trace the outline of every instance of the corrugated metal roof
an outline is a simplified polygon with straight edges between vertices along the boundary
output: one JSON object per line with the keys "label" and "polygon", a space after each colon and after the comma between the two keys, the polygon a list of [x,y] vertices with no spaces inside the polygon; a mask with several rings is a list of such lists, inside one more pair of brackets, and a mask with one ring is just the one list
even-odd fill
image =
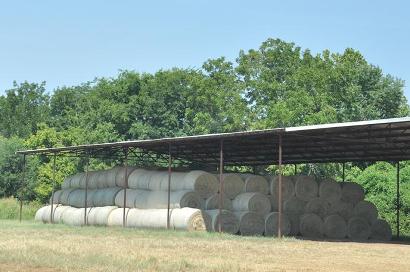
{"label": "corrugated metal roof", "polygon": [[162,156],[167,155],[170,147],[173,156],[184,160],[211,165],[218,165],[220,144],[223,140],[224,160],[225,165],[261,165],[276,164],[278,160],[278,144],[279,134],[282,138],[283,154],[283,163],[327,162],[364,161],[376,161],[383,160],[390,161],[410,159],[410,117],[399,118],[340,123],[260,130],[228,133],[213,134],[144,140],[139,140],[65,147],[18,151],[19,154],[32,155],[37,154],[50,155],[57,154],[71,156],[84,156],[88,154],[93,157],[106,156],[120,156],[125,148],[129,148],[132,154],[149,152]]}

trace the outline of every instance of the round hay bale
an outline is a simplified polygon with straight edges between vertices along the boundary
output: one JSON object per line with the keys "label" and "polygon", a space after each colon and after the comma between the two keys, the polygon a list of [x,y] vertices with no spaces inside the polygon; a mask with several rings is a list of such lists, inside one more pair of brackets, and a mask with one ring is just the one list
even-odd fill
{"label": "round hay bale", "polygon": [[342,195],[342,191],[341,187],[339,183],[331,179],[327,179],[322,181],[319,185],[319,197],[325,200],[330,201],[336,201],[340,200]]}
{"label": "round hay bale", "polygon": [[211,230],[215,231],[219,231],[219,220],[221,220],[221,231],[224,232],[232,234],[236,234],[239,230],[239,221],[236,217],[232,212],[226,210],[222,210],[220,215],[219,210],[206,210],[205,212],[208,214],[211,219]]}
{"label": "round hay bale", "polygon": [[295,236],[299,235],[300,231],[299,229],[300,227],[300,214],[292,214],[286,213],[286,215],[288,218],[290,222],[291,227],[290,230],[289,235],[291,236]]}
{"label": "round hay bale", "polygon": [[305,237],[312,238],[322,238],[324,233],[323,226],[323,221],[318,215],[314,214],[303,214],[300,218],[300,227],[299,225],[301,235]]}
{"label": "round hay bale", "polygon": [[[124,208],[115,208],[117,209],[113,209],[109,214],[107,222],[107,226],[123,226],[123,218]],[[129,208],[125,208],[125,223],[127,226],[127,221],[128,213],[130,209]]]}
{"label": "round hay bale", "polygon": [[[176,191],[170,192],[170,209],[187,207],[194,208],[201,208],[202,202],[199,196],[196,192],[189,191],[183,190],[185,191]],[[147,194],[146,199],[145,206],[140,205],[137,198],[135,202],[135,207],[140,208],[153,209],[157,208],[158,209],[166,209],[168,204],[168,193],[165,191],[151,191]]]}
{"label": "round hay bale", "polygon": [[347,229],[347,234],[350,239],[355,240],[367,240],[371,234],[371,230],[370,226],[368,222],[365,218],[357,217],[353,217],[349,219]]}
{"label": "round hay bale", "polygon": [[[279,213],[277,212],[273,212],[268,214],[265,216],[265,236],[277,236],[279,223],[278,224],[279,217]],[[291,230],[291,224],[286,214],[282,212],[281,223],[281,234],[285,236],[289,235],[289,234]]]}
{"label": "round hay bale", "polygon": [[69,205],[69,195],[74,191],[79,189],[73,188],[69,188],[71,189],[65,189],[61,190],[64,191],[60,194],[59,199],[60,204],[67,205]]}
{"label": "round hay bale", "polygon": [[382,219],[376,219],[371,226],[371,231],[370,238],[374,240],[387,241],[391,240],[392,236],[392,230],[388,222]]}
{"label": "round hay bale", "polygon": [[306,201],[308,201],[318,196],[318,185],[313,176],[304,176],[300,175],[302,176],[297,176],[296,180],[295,191],[295,195],[300,199]]}
{"label": "round hay bale", "polygon": [[[127,227],[140,228],[167,229],[167,209],[130,209],[127,216]],[[172,211],[170,210],[170,216]],[[171,224],[171,219],[170,222]]]}
{"label": "round hay bale", "polygon": [[[223,174],[223,186],[224,184],[223,192],[227,198],[232,199],[236,197],[239,194],[244,191],[245,184],[241,176],[237,174],[231,173],[225,173],[227,174]],[[219,183],[219,174],[215,175],[215,176],[218,181],[218,185]]]}
{"label": "round hay bale", "polygon": [[84,213],[86,212],[88,217],[88,214],[92,208],[87,208],[87,211],[85,211],[85,208],[76,208],[70,207],[65,210],[62,215],[62,222],[65,224],[73,226],[83,226],[84,224]]}
{"label": "round hay bale", "polygon": [[258,192],[267,195],[269,192],[269,185],[267,179],[264,177],[259,175],[249,174],[241,174],[241,178],[242,177],[244,181],[244,185],[243,192]]}
{"label": "round hay bale", "polygon": [[263,235],[265,227],[265,221],[263,216],[257,213],[253,212],[234,212],[235,216],[238,218],[239,222],[239,233],[242,235],[251,236],[249,235],[258,236]]}
{"label": "round hay bale", "polygon": [[88,188],[93,189],[97,189],[98,187],[98,176],[100,172],[98,171],[89,171],[88,174]]}
{"label": "round hay bale", "polygon": [[330,215],[325,218],[324,221],[324,233],[326,237],[333,239],[342,239],[346,237],[347,233],[347,226],[346,222],[342,216],[335,214],[334,215]]}
{"label": "round hay bale", "polygon": [[[62,195],[63,191],[64,190],[58,190],[54,192],[54,196],[52,193],[52,196],[50,198],[50,202],[52,201],[53,202],[51,203],[58,204],[60,203],[60,196]],[[51,199],[53,196],[53,200],[52,200]]]}
{"label": "round hay bale", "polygon": [[[85,190],[83,189],[78,189],[73,191],[69,194],[68,201],[68,205],[71,206],[75,207],[80,208],[84,207],[85,201]],[[92,207],[93,205],[93,199],[94,189],[92,192],[91,190],[87,192],[87,207]]]}
{"label": "round hay bale", "polygon": [[354,205],[363,200],[364,200],[364,194],[365,196],[364,190],[362,186],[356,183],[352,182],[345,182],[343,183],[342,184],[342,190],[341,199],[346,202],[352,203]]}
{"label": "round hay bale", "polygon": [[352,203],[347,202],[340,200],[336,201],[333,201],[329,202],[329,206],[328,215],[331,215],[336,214],[341,216],[345,219],[346,223],[353,215],[353,209],[354,207]]}
{"label": "round hay bale", "polygon": [[136,169],[130,173],[130,175],[128,179],[128,187],[134,189],[149,190],[150,178],[152,173],[153,172],[148,170],[142,169]]}
{"label": "round hay bale", "polygon": [[184,178],[184,187],[179,190],[192,190],[198,193],[201,198],[207,198],[216,193],[217,193],[219,188],[218,181],[215,176],[207,172],[198,170],[187,172]]}
{"label": "round hay bale", "polygon": [[261,193],[253,192],[249,192],[247,193],[243,193],[238,195],[232,202],[232,207],[234,211],[252,211],[260,214],[264,216],[265,215],[270,212],[271,208],[271,206],[269,198],[265,195]]}
{"label": "round hay bale", "polygon": [[119,167],[119,168],[116,174],[115,179],[115,185],[113,186],[123,187],[127,187],[126,185],[125,176],[125,172],[127,172],[128,179],[132,172],[138,168],[129,166],[127,167],[127,171],[125,171],[126,169],[125,167]]}
{"label": "round hay bale", "polygon": [[106,226],[108,222],[108,219],[109,215],[113,210],[119,208],[115,206],[105,206],[103,207],[96,207],[90,210],[89,214],[88,215],[88,224],[91,225]]}
{"label": "round hay bale", "polygon": [[53,215],[54,223],[63,223],[63,222],[62,218],[65,211],[71,208],[70,206],[66,206],[58,205],[55,210]]}
{"label": "round hay bale", "polygon": [[[218,193],[216,193],[205,200],[203,209],[205,210],[209,210],[218,209],[219,207],[219,202],[220,194]],[[232,202],[224,193],[223,198],[223,205],[222,209],[229,210],[233,210]]]}
{"label": "round hay bale", "polygon": [[[132,189],[126,189],[126,207],[129,208],[135,208],[135,202],[137,198],[140,202],[142,195],[145,199],[147,191]],[[116,194],[115,201],[115,205],[119,207],[123,207],[124,205],[124,189],[122,189]]]}
{"label": "round hay bale", "polygon": [[375,205],[368,201],[364,200],[359,202],[354,206],[353,213],[353,215],[358,217],[365,218],[368,222],[369,224],[373,224],[377,219],[378,215],[378,211]]}
{"label": "round hay bale", "polygon": [[[285,201],[289,199],[294,196],[295,196],[295,190],[293,182],[291,176],[282,176],[282,197],[283,201]],[[278,187],[279,189],[278,182],[278,176],[270,176],[269,178],[268,176],[270,183],[270,194],[271,194],[273,198],[277,199],[278,195]],[[279,204],[276,204],[276,211],[277,209],[277,205]]]}
{"label": "round hay bale", "polygon": [[113,187],[109,188],[97,189],[93,195],[93,206],[97,207],[106,206],[114,206],[115,204],[115,199],[118,192],[119,192],[124,189],[123,188],[117,187]]}
{"label": "round hay bale", "polygon": [[181,209],[172,209],[170,219],[171,226],[176,230],[197,231],[205,231],[211,229],[211,224],[212,220],[210,216],[206,212],[196,209],[186,207]]}
{"label": "round hay bale", "polygon": [[82,188],[80,187],[81,185],[81,181],[84,177],[84,173],[79,173],[75,174],[75,175],[71,177],[70,184],[70,188]]}
{"label": "round hay bale", "polygon": [[43,215],[45,211],[47,208],[47,206],[44,206],[42,207],[36,211],[35,217],[34,220],[36,221],[43,222]]}
{"label": "round hay bale", "polygon": [[322,218],[326,217],[326,216],[328,213],[330,205],[328,201],[324,199],[320,198],[317,197],[308,201],[305,207],[305,213],[310,214],[308,213],[313,213],[318,215]]}
{"label": "round hay bale", "polygon": [[61,187],[62,189],[66,189],[70,188],[70,184],[72,177],[73,176],[67,176],[69,177],[65,177],[62,184],[61,183]]}
{"label": "round hay bale", "polygon": [[288,214],[303,214],[305,210],[306,202],[296,197],[291,197],[291,198],[285,201],[283,205],[283,211]]}

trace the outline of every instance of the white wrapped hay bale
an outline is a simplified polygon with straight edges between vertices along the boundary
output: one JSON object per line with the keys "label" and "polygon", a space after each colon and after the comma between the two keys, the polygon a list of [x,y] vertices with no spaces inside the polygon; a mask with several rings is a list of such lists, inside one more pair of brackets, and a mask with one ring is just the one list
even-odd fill
{"label": "white wrapped hay bale", "polygon": [[[211,220],[208,214],[198,209],[188,208],[183,208],[181,209],[174,209],[170,210],[170,228],[177,230],[196,231],[205,231],[210,228],[210,224]],[[142,228],[146,228],[167,229],[167,209],[130,209],[127,216],[127,227]]]}
{"label": "white wrapped hay bale", "polygon": [[[123,220],[124,212],[124,208],[116,208],[110,211],[107,222],[107,226],[123,226]],[[130,209],[129,208],[125,208],[125,223],[127,226],[127,221],[128,213]]]}
{"label": "white wrapped hay bale", "polygon": [[392,231],[390,226],[387,221],[386,221],[382,219],[376,219],[371,226],[371,231],[370,238],[374,240],[387,241],[391,240],[392,236]]}
{"label": "white wrapped hay bale", "polygon": [[47,207],[48,206],[44,206],[40,208],[36,211],[36,212],[34,220],[40,222],[44,221],[43,220],[42,217],[43,219],[43,214]]}
{"label": "white wrapped hay bale", "polygon": [[342,192],[341,199],[346,202],[352,203],[354,205],[363,200],[364,200],[364,194],[365,196],[364,190],[362,186],[356,183],[352,182],[345,182],[343,183],[342,184]]}
{"label": "white wrapped hay bale", "polygon": [[330,215],[325,218],[324,221],[324,233],[326,237],[333,239],[342,239],[346,237],[347,233],[347,226],[346,222],[342,216],[335,214],[334,215]]}
{"label": "white wrapped hay bale", "polygon": [[247,193],[243,193],[238,195],[232,202],[232,206],[234,211],[251,211],[256,212],[264,216],[265,215],[270,212],[271,208],[271,204],[269,198],[265,195],[261,193],[253,192],[249,192]]}
{"label": "white wrapped hay bale", "polygon": [[350,239],[355,240],[367,240],[371,234],[371,230],[370,226],[368,222],[365,218],[357,217],[353,217],[349,219],[347,227],[347,234]]}
{"label": "white wrapped hay bale", "polygon": [[77,208],[69,207],[71,208],[67,208],[62,215],[62,222],[65,224],[73,226],[83,226],[85,222],[84,221],[84,213],[86,212],[86,214],[88,217],[88,214],[92,208],[87,208],[87,210],[85,212],[85,208]]}
{"label": "white wrapped hay bale", "polygon": [[[234,198],[239,194],[244,191],[245,184],[243,180],[240,175],[233,173],[227,173],[223,174],[223,186],[224,184],[223,192],[229,199],[233,199]],[[215,175],[216,179],[219,181],[219,174]]]}
{"label": "white wrapped hay bale", "polygon": [[330,203],[326,200],[322,198],[316,197],[318,198],[314,198],[307,202],[305,208],[305,213],[310,214],[308,213],[313,213],[318,215],[322,218],[329,214],[328,213],[330,207]]}
{"label": "white wrapped hay bale", "polygon": [[332,179],[328,179],[321,181],[319,185],[319,197],[330,202],[331,201],[337,201],[341,199],[342,193],[342,189],[339,183]]}
{"label": "white wrapped hay bale", "polygon": [[92,201],[93,199],[93,206],[97,207],[106,206],[115,206],[115,198],[118,192],[119,192],[124,189],[117,187],[112,187],[110,188],[105,188],[96,190],[93,194]]}
{"label": "white wrapped hay bale", "polygon": [[253,212],[234,212],[235,216],[238,218],[239,222],[239,233],[242,235],[247,235],[245,236],[251,235],[255,236],[257,235],[261,235],[264,233],[265,225],[265,221],[263,216],[257,213]]}
{"label": "white wrapped hay bale", "polygon": [[[265,236],[277,236],[278,234],[279,220],[279,213],[277,212],[273,212],[268,214],[265,216]],[[291,230],[291,224],[286,214],[282,212],[281,221],[281,235],[288,236]]]}
{"label": "white wrapped hay bale", "polygon": [[375,205],[368,201],[364,200],[359,202],[354,206],[353,213],[354,216],[364,218],[368,221],[369,224],[373,224],[377,219],[378,215],[378,211]]}
{"label": "white wrapped hay bale", "polygon": [[306,201],[308,201],[318,196],[318,185],[314,177],[310,176],[308,176],[301,175],[295,177],[296,181],[295,188],[295,195],[300,199]]}
{"label": "white wrapped hay bale", "polygon": [[292,214],[303,214],[305,210],[306,202],[296,197],[291,197],[291,198],[285,201],[283,206],[283,210],[285,213]]}
{"label": "white wrapped hay bale", "polygon": [[[171,191],[181,191],[185,190],[197,192],[201,198],[207,198],[213,194],[218,192],[219,185],[217,180],[214,175],[204,171],[198,170],[187,172],[172,172],[171,179]],[[129,174],[129,187],[135,189],[142,189],[156,191],[168,191],[168,173],[165,171],[150,171],[138,169]]]}
{"label": "white wrapped hay bale", "polygon": [[108,219],[109,215],[113,210],[119,208],[115,206],[105,206],[103,207],[95,207],[91,209],[88,215],[88,224],[91,225],[106,226],[108,223]]}
{"label": "white wrapped hay bale", "polygon": [[224,232],[232,234],[236,234],[239,230],[239,221],[236,217],[232,212],[226,210],[222,210],[220,214],[218,210],[206,210],[205,212],[210,216],[211,220],[211,230],[215,231],[219,231],[219,221],[220,219],[221,231]]}
{"label": "white wrapped hay bale", "polygon": [[[219,208],[220,193],[216,193],[208,198],[204,201],[204,205],[203,209],[206,210],[220,209]],[[225,194],[221,197],[223,197],[222,209],[229,210],[233,210],[232,202]]]}
{"label": "white wrapped hay bale", "polygon": [[340,200],[336,201],[332,201],[328,203],[330,204],[329,207],[328,213],[329,215],[336,214],[341,216],[345,219],[346,223],[353,215],[353,209],[354,207],[352,203],[347,202]]}
{"label": "white wrapped hay bale", "polygon": [[244,185],[243,192],[258,192],[264,194],[268,194],[269,192],[269,186],[268,182],[265,177],[259,175],[249,174],[241,174],[241,176],[244,181]]}
{"label": "white wrapped hay bale", "polygon": [[314,214],[310,213],[312,214],[303,214],[300,218],[300,232],[302,236],[310,238],[323,238],[324,231],[323,226],[323,221],[318,215]]}
{"label": "white wrapped hay bale", "polygon": [[[282,198],[286,200],[294,196],[295,194],[295,190],[293,181],[291,176],[282,176]],[[278,195],[278,190],[279,186],[278,185],[278,176],[268,176],[270,194],[274,196]]]}

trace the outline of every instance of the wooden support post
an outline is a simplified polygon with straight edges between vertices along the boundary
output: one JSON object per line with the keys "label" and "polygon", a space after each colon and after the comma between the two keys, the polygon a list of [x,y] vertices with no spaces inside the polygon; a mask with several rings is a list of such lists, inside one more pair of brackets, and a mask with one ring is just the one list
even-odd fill
{"label": "wooden support post", "polygon": [[298,174],[297,173],[297,164],[294,164],[294,175]]}
{"label": "wooden support post", "polygon": [[129,149],[130,148],[126,147],[124,149],[125,161],[124,159],[125,174],[124,178],[125,180],[124,187],[124,191],[123,208],[123,227],[126,227],[126,190],[128,187],[128,153]]}
{"label": "wooden support post", "polygon": [[23,202],[23,197],[25,186],[25,180],[26,162],[26,156],[27,155],[23,154],[23,164],[22,175],[22,179],[20,193],[20,198],[19,217],[19,222],[23,221],[22,220],[22,216]]}
{"label": "wooden support post", "polygon": [[220,143],[220,150],[219,177],[219,195],[218,208],[219,212],[218,221],[218,230],[220,234],[222,232],[221,221],[222,216],[223,198],[223,192],[224,188],[223,179],[223,169],[224,165],[223,160],[223,140],[221,140]]}
{"label": "wooden support post", "polygon": [[278,165],[279,169],[278,178],[278,232],[277,234],[278,238],[281,238],[282,234],[281,226],[282,224],[282,136],[283,135],[279,134],[278,156]]}
{"label": "wooden support post", "polygon": [[345,162],[343,162],[342,167],[342,182],[345,182]]}
{"label": "wooden support post", "polygon": [[169,150],[168,170],[168,179],[167,196],[167,229],[170,229],[170,195],[171,179],[172,171],[171,167],[172,163],[171,144],[169,144]]}
{"label": "wooden support post", "polygon": [[398,239],[400,236],[400,161],[398,161],[397,164],[396,189],[396,235]]}
{"label": "wooden support post", "polygon": [[53,210],[54,206],[54,195],[56,187],[56,174],[55,176],[56,170],[56,153],[54,153],[53,158],[52,178],[53,180],[52,192],[50,202],[51,209],[50,212],[50,222],[53,223],[54,223],[54,214]]}

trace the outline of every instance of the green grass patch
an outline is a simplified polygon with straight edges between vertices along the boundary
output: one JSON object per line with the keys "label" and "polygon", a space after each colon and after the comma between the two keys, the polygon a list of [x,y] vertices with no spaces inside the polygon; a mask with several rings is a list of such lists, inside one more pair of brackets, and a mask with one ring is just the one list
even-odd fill
{"label": "green grass patch", "polygon": [[[13,219],[18,220],[19,218],[19,213],[20,205],[19,201],[15,198],[4,198],[0,199],[0,219]],[[23,202],[22,213],[22,219],[25,220],[33,220],[36,212],[36,211],[43,205],[37,202]]]}

